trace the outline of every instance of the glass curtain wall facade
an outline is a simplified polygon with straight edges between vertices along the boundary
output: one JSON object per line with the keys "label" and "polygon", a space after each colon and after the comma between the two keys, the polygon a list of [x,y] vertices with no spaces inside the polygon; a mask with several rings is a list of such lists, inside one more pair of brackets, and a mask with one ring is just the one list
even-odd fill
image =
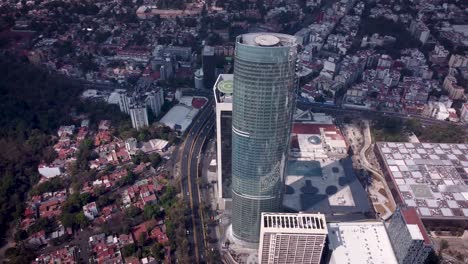
{"label": "glass curtain wall facade", "polygon": [[254,243],[259,243],[261,212],[279,212],[281,208],[285,167],[287,160],[296,89],[295,74],[297,52],[296,39],[290,35],[277,34],[253,33],[239,36],[236,41],[234,72],[232,142],[232,222],[233,236],[245,242]]}

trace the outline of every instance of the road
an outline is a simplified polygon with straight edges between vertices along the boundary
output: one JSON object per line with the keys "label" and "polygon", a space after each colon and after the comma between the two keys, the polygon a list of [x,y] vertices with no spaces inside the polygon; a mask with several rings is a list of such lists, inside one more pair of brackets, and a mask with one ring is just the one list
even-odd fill
{"label": "road", "polygon": [[422,125],[439,125],[456,124],[462,126],[466,129],[468,129],[468,125],[460,123],[454,123],[445,121],[437,120],[427,117],[419,115],[413,114],[407,114],[392,112],[385,112],[373,110],[365,109],[344,109],[334,105],[307,102],[303,100],[299,99],[297,102],[297,107],[300,109],[310,109],[316,112],[322,112],[330,114],[347,116],[362,117],[370,119],[383,115],[387,117],[391,117],[405,119],[414,119],[420,121]]}
{"label": "road", "polygon": [[180,162],[181,170],[181,188],[184,199],[190,206],[191,216],[191,222],[187,225],[189,227],[189,242],[193,245],[193,249],[190,250],[190,253],[195,254],[195,263],[204,263],[205,253],[205,245],[203,220],[199,208],[201,199],[199,193],[197,181],[198,175],[198,162],[201,150],[206,140],[211,134],[214,128],[214,119],[213,101],[211,98],[210,100],[193,121],[193,124],[189,130],[183,147],[181,150],[181,158]]}

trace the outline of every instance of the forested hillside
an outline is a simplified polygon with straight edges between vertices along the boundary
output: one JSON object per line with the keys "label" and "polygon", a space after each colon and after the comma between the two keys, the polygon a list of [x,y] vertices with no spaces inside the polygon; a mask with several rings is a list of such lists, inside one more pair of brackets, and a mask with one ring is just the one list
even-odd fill
{"label": "forested hillside", "polygon": [[0,62],[0,190],[0,237],[2,241],[8,226],[11,221],[23,213],[23,201],[29,189],[38,179],[37,166],[47,150],[46,146],[51,142],[50,134],[61,124],[69,122],[71,110],[79,105],[78,97],[82,89],[63,77],[51,74],[44,70],[28,63],[7,55],[0,55]]}

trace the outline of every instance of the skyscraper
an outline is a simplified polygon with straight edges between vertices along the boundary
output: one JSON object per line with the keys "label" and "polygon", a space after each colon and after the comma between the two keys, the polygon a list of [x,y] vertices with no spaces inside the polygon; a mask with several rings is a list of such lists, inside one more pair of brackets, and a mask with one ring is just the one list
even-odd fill
{"label": "skyscraper", "polygon": [[285,168],[288,154],[290,133],[295,95],[295,68],[297,53],[297,47],[296,40],[293,36],[273,33],[253,33],[237,36],[236,43],[234,73],[232,137],[232,229],[234,238],[249,243],[259,243],[261,212],[280,212]]}
{"label": "skyscraper", "polygon": [[205,45],[202,51],[202,64],[203,74],[204,86],[207,88],[211,88],[216,80],[215,72],[216,64],[216,58],[215,56],[214,47]]}
{"label": "skyscraper", "polygon": [[321,260],[326,237],[328,233],[325,218],[323,214],[298,213],[262,213],[261,230],[259,252],[259,264],[319,264]]}

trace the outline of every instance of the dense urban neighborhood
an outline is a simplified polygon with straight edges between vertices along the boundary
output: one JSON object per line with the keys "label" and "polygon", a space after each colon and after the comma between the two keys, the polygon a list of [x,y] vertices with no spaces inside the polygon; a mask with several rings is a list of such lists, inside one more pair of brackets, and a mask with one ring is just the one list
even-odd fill
{"label": "dense urban neighborhood", "polygon": [[[0,262],[5,263],[262,263],[468,263],[468,17],[468,2],[455,0],[172,0],[4,0],[0,2],[0,196]],[[252,189],[266,201],[269,187],[280,193],[281,200],[274,205],[250,202]],[[301,237],[292,249],[293,234],[303,234],[309,246],[301,248]],[[287,66],[295,73],[289,77],[286,69],[277,70],[287,52]],[[279,206],[283,211],[260,210],[261,206]],[[284,81],[286,89],[264,92]],[[269,133],[273,141],[253,141]],[[295,50],[279,53],[270,50],[290,47]],[[256,171],[267,176],[247,180]],[[269,62],[268,68],[258,70],[260,64]],[[254,47],[261,51],[247,51]]]}

